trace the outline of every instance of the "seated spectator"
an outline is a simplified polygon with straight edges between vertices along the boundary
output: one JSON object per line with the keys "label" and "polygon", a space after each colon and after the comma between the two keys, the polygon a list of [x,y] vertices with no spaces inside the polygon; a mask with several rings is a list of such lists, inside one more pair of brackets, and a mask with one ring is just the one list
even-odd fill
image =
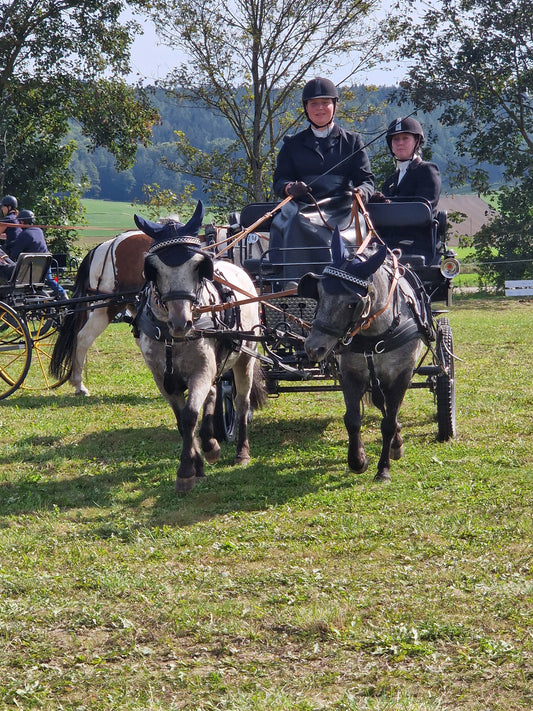
{"label": "seated spectator", "polygon": [[[20,254],[25,253],[49,253],[42,229],[33,224],[35,219],[34,213],[30,210],[20,210],[18,216],[18,220],[20,224],[24,225],[16,239],[10,244],[8,253],[10,258],[15,262]],[[53,277],[50,268],[44,278],[44,282],[62,299],[69,298],[63,288]]]}
{"label": "seated spectator", "polygon": [[0,204],[0,211],[2,216],[0,218],[0,239],[5,239],[5,243],[7,247],[6,251],[9,251],[9,246],[16,238],[20,234],[21,228],[19,227],[11,227],[8,225],[12,224],[16,225],[18,222],[18,201],[13,195],[5,195]]}

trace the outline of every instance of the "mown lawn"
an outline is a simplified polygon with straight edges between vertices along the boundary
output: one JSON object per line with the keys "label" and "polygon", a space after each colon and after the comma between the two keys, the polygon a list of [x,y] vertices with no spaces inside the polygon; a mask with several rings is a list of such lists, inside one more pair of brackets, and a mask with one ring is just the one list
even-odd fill
{"label": "mown lawn", "polygon": [[173,488],[178,448],[172,413],[159,396],[124,323],[110,326],[91,351],[87,380],[93,396],[76,399],[67,384],[54,393],[18,393],[0,403],[0,709],[249,711],[274,710],[514,711],[532,709],[532,481],[533,467],[532,302],[457,299],[449,315],[454,330],[457,365],[457,439],[444,443],[436,442],[435,404],[428,390],[409,391],[402,411],[406,456],[393,464],[389,486],[372,481],[379,450],[379,421],[375,410],[367,410],[364,437],[372,462],[369,471],[360,476],[348,472],[340,393],[282,395],[255,416],[251,427],[252,463],[245,469],[232,468],[233,445],[224,444],[221,463],[209,468],[206,480],[185,497],[177,498]]}

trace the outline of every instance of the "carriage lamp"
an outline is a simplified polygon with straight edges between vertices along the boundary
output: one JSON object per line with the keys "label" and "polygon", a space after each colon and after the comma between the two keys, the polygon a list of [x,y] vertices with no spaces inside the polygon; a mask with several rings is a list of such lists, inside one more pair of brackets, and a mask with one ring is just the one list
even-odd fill
{"label": "carriage lamp", "polygon": [[442,261],[440,265],[440,271],[443,276],[448,279],[452,279],[458,275],[460,271],[460,263],[455,257],[449,256]]}

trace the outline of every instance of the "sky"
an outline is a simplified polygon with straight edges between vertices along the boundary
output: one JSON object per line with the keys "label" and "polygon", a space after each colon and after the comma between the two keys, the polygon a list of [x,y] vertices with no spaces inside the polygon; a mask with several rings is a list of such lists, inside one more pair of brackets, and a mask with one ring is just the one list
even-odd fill
{"label": "sky", "polygon": [[[159,43],[153,24],[147,20],[143,22],[144,34],[137,37],[134,41],[132,48],[132,72],[127,79],[135,83],[140,79],[145,84],[153,84],[158,79],[164,78],[180,61],[178,53],[174,49]],[[358,74],[356,78],[357,83],[370,83],[389,86],[396,84],[403,78],[406,71],[391,64],[382,69],[376,69],[366,73]],[[343,72],[339,72],[338,77],[334,75],[332,79],[340,82]]]}

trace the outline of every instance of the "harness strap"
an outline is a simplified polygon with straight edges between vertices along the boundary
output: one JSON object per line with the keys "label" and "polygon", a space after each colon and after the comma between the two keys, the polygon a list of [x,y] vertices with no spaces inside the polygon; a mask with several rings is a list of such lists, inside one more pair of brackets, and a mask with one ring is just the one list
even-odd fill
{"label": "harness strap", "polygon": [[393,270],[390,289],[386,303],[383,307],[366,319],[347,336],[348,339],[353,338],[359,331],[368,329],[375,320],[379,316],[388,308],[395,293],[400,277],[400,272],[397,258],[395,254],[391,253],[393,264]]}
{"label": "harness strap", "polygon": [[380,354],[388,352],[396,349],[412,340],[420,337],[421,331],[418,325],[415,321],[411,320],[399,325],[397,321],[393,323],[389,329],[384,333],[372,338],[366,337],[360,334],[350,342],[346,344],[351,352],[362,353],[366,354],[370,352]]}
{"label": "harness strap", "polygon": [[365,352],[365,356],[369,370],[372,398],[374,404],[381,412],[384,418],[385,416],[385,400],[384,395],[379,378],[378,379],[374,364],[373,353]]}
{"label": "harness strap", "polygon": [[[292,196],[288,196],[274,207],[272,210],[267,212],[249,227],[236,234],[231,241],[227,241],[226,246],[217,253],[217,258],[219,257],[227,251],[231,249],[249,234],[254,231],[261,224],[268,219],[274,216],[282,207],[293,199]],[[218,247],[220,243],[218,241],[215,245],[211,244],[200,249],[212,249]]]}
{"label": "harness strap", "polygon": [[172,340],[167,340],[165,347],[165,364],[164,379],[163,383],[165,389],[168,394],[173,394],[175,390],[175,385],[173,377],[174,370],[173,369],[173,355]]}
{"label": "harness strap", "polygon": [[[367,234],[364,240],[357,242],[359,246],[356,253],[359,254],[363,252],[372,240],[375,237],[381,244],[385,244],[379,236],[375,229],[370,216],[362,198],[358,192],[354,193],[355,200],[358,204],[358,208],[363,216],[368,229],[367,230]],[[356,235],[358,229],[356,224]],[[359,228],[359,235],[360,233],[360,226]]]}
{"label": "harness strap", "polygon": [[114,257],[113,246],[111,242],[107,249],[105,254],[104,259],[102,266],[97,282],[96,291],[99,291],[99,289],[105,268],[109,255],[111,255],[111,261],[113,272],[115,284],[115,288],[117,288],[116,279],[117,274],[116,273],[116,266]]}

